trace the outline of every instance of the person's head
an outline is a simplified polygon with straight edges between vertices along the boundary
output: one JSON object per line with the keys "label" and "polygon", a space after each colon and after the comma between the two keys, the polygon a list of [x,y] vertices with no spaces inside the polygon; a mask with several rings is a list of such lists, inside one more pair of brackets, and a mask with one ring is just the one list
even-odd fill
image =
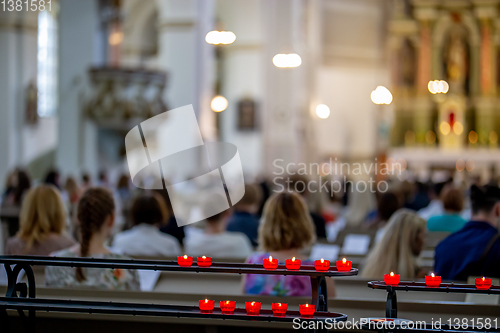
{"label": "person's head", "polygon": [[414,278],[418,267],[416,259],[420,254],[423,249],[426,232],[426,221],[418,216],[415,212],[407,209],[400,209],[391,217],[387,225],[383,238],[377,243],[368,256],[366,260],[366,265],[362,272],[362,276],[372,278],[381,278],[385,274],[392,271],[398,274],[405,278]]}
{"label": "person's head", "polygon": [[23,199],[23,197],[27,190],[30,189],[31,185],[31,181],[29,176],[27,172],[23,170],[18,170],[16,173],[15,181],[14,194],[14,203],[16,204],[20,204]]}
{"label": "person's head", "polygon": [[128,190],[129,188],[129,178],[128,176],[123,174],[124,175],[121,175],[117,183],[117,188],[118,190],[123,189]]}
{"label": "person's head", "polygon": [[441,193],[441,201],[443,202],[443,206],[446,212],[455,213],[459,213],[463,210],[464,200],[463,195],[461,190],[453,186],[449,185],[444,188]]}
{"label": "person's head", "polygon": [[42,241],[47,236],[52,233],[61,234],[65,228],[65,213],[64,206],[58,191],[53,185],[41,185],[28,191],[21,208],[20,219],[20,229],[18,233],[18,237],[26,241],[28,251],[34,243]]}
{"label": "person's head", "polygon": [[84,173],[83,175],[82,173],[82,183],[86,186],[90,185],[91,180],[90,179],[90,175],[88,173]]}
{"label": "person's head", "polygon": [[47,174],[44,181],[45,184],[49,184],[53,185],[58,188],[60,188],[59,179],[59,173],[55,170],[50,170]]}
{"label": "person's head", "polygon": [[265,251],[278,251],[304,248],[314,241],[316,233],[309,211],[303,199],[296,192],[283,192],[276,193],[269,198],[265,204],[262,219],[259,228],[259,243]]}
{"label": "person's head", "polygon": [[132,204],[130,211],[130,217],[134,225],[145,224],[156,225],[158,226],[164,223],[168,218],[168,213],[162,198],[159,194],[152,192],[154,193],[148,194],[142,194],[135,198]]}
{"label": "person's head", "polygon": [[473,184],[470,191],[470,196],[472,211],[472,220],[479,220],[488,222],[494,226],[498,227],[500,223],[500,190],[497,186],[493,186],[489,185],[483,187],[479,187]]}
{"label": "person's head", "polygon": [[79,189],[78,185],[76,181],[73,177],[68,177],[65,182],[64,189],[69,195],[71,198],[79,195]]}
{"label": "person's head", "polygon": [[382,221],[388,221],[390,218],[401,206],[398,197],[394,193],[390,192],[386,192],[381,194],[378,202],[378,212],[379,216]]}
{"label": "person's head", "polygon": [[261,194],[261,190],[258,186],[251,184],[245,184],[245,192],[242,198],[239,202],[234,205],[235,210],[238,211],[251,213],[255,213],[259,207],[262,195]]}
{"label": "person's head", "polygon": [[[78,205],[77,218],[80,225],[81,239],[81,256],[84,257],[88,255],[90,243],[93,237],[98,237],[104,241],[106,239],[110,236],[114,223],[114,212],[115,206],[113,197],[110,191],[104,188],[94,187],[96,188],[90,188],[83,193]],[[77,280],[81,281],[86,279],[81,268],[77,268]]]}

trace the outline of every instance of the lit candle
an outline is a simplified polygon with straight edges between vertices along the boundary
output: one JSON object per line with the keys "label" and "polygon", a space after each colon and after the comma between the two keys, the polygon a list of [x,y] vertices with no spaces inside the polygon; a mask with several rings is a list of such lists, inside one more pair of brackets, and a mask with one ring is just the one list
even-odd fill
{"label": "lit candle", "polygon": [[277,269],[278,265],[278,259],[273,259],[272,256],[268,256],[270,257],[268,258],[263,259],[263,265],[266,270],[273,270]]}
{"label": "lit candle", "polygon": [[299,313],[300,313],[302,318],[312,318],[315,311],[315,307],[314,305],[306,304],[300,304],[299,307]]}
{"label": "lit candle", "polygon": [[227,300],[225,301],[221,301],[220,303],[220,307],[222,314],[234,314],[235,307],[236,303],[235,301],[231,301]]}
{"label": "lit candle", "polygon": [[178,261],[177,259],[179,266],[185,267],[188,267],[192,265],[193,261],[193,257],[191,256],[183,255],[185,256],[178,256]]}
{"label": "lit candle", "polygon": [[247,312],[247,315],[254,315],[252,316],[259,315],[261,308],[261,302],[257,302],[253,301],[251,302],[245,302],[245,308]]}
{"label": "lit candle", "polygon": [[480,278],[475,278],[475,285],[477,289],[482,290],[486,290],[490,289],[492,282],[491,278],[487,278],[484,277]]}
{"label": "lit candle", "polygon": [[398,274],[394,274],[394,272],[389,273],[391,274],[385,274],[384,277],[384,282],[388,285],[396,286],[399,284],[400,280],[400,275]]}
{"label": "lit candle", "polygon": [[287,311],[288,305],[285,303],[272,303],[272,306],[273,316],[278,317],[285,317]]}
{"label": "lit candle", "polygon": [[343,260],[337,260],[336,263],[336,267],[338,271],[350,271],[352,267],[352,261],[347,261],[346,258],[341,259]]}
{"label": "lit candle", "polygon": [[441,276],[437,276],[433,273],[432,272],[430,276],[425,276],[425,283],[427,287],[439,287],[441,283]]}
{"label": "lit candle", "polygon": [[197,257],[197,265],[200,267],[210,267],[212,263],[212,258],[210,257],[203,256],[201,257]]}
{"label": "lit candle", "polygon": [[289,270],[299,270],[301,266],[301,260],[297,259],[294,257],[291,259],[286,259],[285,264],[286,262],[286,268]]}
{"label": "lit candle", "polygon": [[330,267],[330,261],[322,258],[319,260],[315,260],[315,269],[318,271],[328,271]]}
{"label": "lit candle", "polygon": [[199,307],[201,311],[201,313],[213,313],[214,305],[215,304],[214,300],[210,300],[207,299],[203,300],[199,300]]}

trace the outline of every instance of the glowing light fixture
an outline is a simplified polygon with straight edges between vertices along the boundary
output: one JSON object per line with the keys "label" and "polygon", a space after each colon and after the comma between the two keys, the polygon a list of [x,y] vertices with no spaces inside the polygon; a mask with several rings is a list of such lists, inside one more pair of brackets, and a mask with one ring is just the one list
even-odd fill
{"label": "glowing light fixture", "polygon": [[432,94],[436,94],[440,93],[445,94],[447,93],[449,89],[449,85],[446,81],[442,80],[435,80],[433,81],[429,81],[428,85],[428,89]]}
{"label": "glowing light fixture", "polygon": [[450,124],[444,121],[440,124],[440,130],[443,135],[448,135],[450,133],[451,129]]}
{"label": "glowing light fixture", "polygon": [[231,44],[236,40],[236,36],[233,32],[229,31],[221,31],[213,30],[215,31],[211,31],[206,35],[205,40],[207,43],[215,45],[226,45]]}
{"label": "glowing light fixture", "polygon": [[432,144],[436,141],[436,135],[433,130],[428,130],[425,136],[425,140],[426,138],[427,143]]}
{"label": "glowing light fixture", "polygon": [[404,139],[405,137],[405,142],[409,144],[413,144],[415,142],[416,136],[414,132],[410,130],[408,130],[405,132]]}
{"label": "glowing light fixture", "polygon": [[475,144],[477,142],[478,138],[478,134],[474,131],[470,131],[469,136],[468,135],[470,143]]}
{"label": "glowing light fixture", "polygon": [[108,43],[113,46],[119,45],[123,41],[124,37],[123,33],[120,31],[116,31],[112,33],[111,33],[108,38]]}
{"label": "glowing light fixture", "polygon": [[324,104],[319,104],[316,108],[316,113],[319,118],[324,119],[328,118],[330,114],[330,110],[328,106]]}
{"label": "glowing light fixture", "polygon": [[273,63],[276,67],[281,68],[294,68],[300,66],[302,62],[301,58],[298,54],[292,53],[290,54],[276,54],[273,58]]}
{"label": "glowing light fixture", "polygon": [[220,95],[218,95],[213,98],[211,102],[211,109],[215,112],[221,112],[225,110],[228,106],[228,102],[226,98]]}
{"label": "glowing light fixture", "polygon": [[470,172],[474,170],[475,166],[475,164],[473,160],[469,159],[466,162],[465,166],[467,170],[468,171]]}
{"label": "glowing light fixture", "polygon": [[457,171],[462,172],[465,168],[466,163],[465,162],[463,159],[458,159],[456,163],[456,167]]}
{"label": "glowing light fixture", "polygon": [[453,131],[456,135],[460,135],[462,134],[464,129],[463,125],[459,122],[455,122],[455,124],[453,126]]}
{"label": "glowing light fixture", "polygon": [[392,103],[393,97],[391,93],[386,87],[382,86],[378,86],[375,90],[372,91],[371,95],[371,99],[373,103],[378,104],[385,104],[387,105]]}

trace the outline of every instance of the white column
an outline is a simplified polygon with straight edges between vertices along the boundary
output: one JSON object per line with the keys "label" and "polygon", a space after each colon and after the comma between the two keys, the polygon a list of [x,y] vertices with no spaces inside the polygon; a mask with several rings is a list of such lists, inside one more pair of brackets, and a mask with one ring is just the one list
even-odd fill
{"label": "white column", "polygon": [[26,91],[31,79],[36,85],[37,53],[37,12],[17,12],[1,11],[0,16],[0,99],[1,103],[0,108],[0,159],[0,180],[4,181],[7,174],[13,167],[24,163],[23,157],[24,153],[23,140],[23,128],[26,111]]}
{"label": "white column", "polygon": [[98,35],[99,21],[97,0],[60,0],[59,29],[59,121],[59,142],[56,154],[56,164],[62,173],[76,175],[81,170],[96,176],[98,165],[97,127],[83,116],[83,102],[89,94],[88,68],[103,63],[99,50]]}

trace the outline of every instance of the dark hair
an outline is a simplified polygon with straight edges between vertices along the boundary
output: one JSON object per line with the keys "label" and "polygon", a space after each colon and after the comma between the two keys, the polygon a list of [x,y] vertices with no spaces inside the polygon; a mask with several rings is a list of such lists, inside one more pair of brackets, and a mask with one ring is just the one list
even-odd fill
{"label": "dark hair", "polygon": [[52,170],[47,173],[47,174],[44,181],[45,184],[49,184],[55,186],[56,188],[60,189],[59,180],[59,174],[56,170]]}
{"label": "dark hair", "polygon": [[400,204],[398,198],[394,193],[388,192],[382,194],[378,202],[378,210],[379,216],[382,221],[388,221],[393,214],[400,208]]}
{"label": "dark hair", "polygon": [[237,203],[234,206],[236,210],[240,209],[241,206],[258,205],[260,204],[261,198],[262,197],[260,188],[256,185],[252,184],[245,184],[245,192],[241,200]]}
{"label": "dark hair", "polygon": [[445,210],[454,212],[458,212],[462,211],[463,207],[463,197],[462,193],[459,189],[452,187],[445,187],[445,188],[442,192],[441,196],[441,200],[443,204]]}
{"label": "dark hair", "polygon": [[[94,233],[99,231],[109,216],[114,214],[115,205],[113,197],[110,191],[104,188],[97,187],[93,188],[89,188],[82,196],[79,202],[77,214],[77,217],[80,224],[81,240],[81,256],[85,258],[88,254],[90,241]],[[86,279],[84,275],[81,267],[76,267],[76,279],[80,282]]]}
{"label": "dark hair", "polygon": [[488,213],[492,210],[496,203],[500,202],[500,189],[496,186],[488,185],[481,187],[475,186],[477,185],[472,185],[470,192],[470,196],[472,209],[472,213],[475,214],[482,212]]}
{"label": "dark hair", "polygon": [[159,194],[154,193],[152,194],[143,194],[135,198],[132,204],[130,211],[130,217],[134,225],[137,225],[142,223],[151,224],[163,223],[167,219],[168,215],[163,199]]}

